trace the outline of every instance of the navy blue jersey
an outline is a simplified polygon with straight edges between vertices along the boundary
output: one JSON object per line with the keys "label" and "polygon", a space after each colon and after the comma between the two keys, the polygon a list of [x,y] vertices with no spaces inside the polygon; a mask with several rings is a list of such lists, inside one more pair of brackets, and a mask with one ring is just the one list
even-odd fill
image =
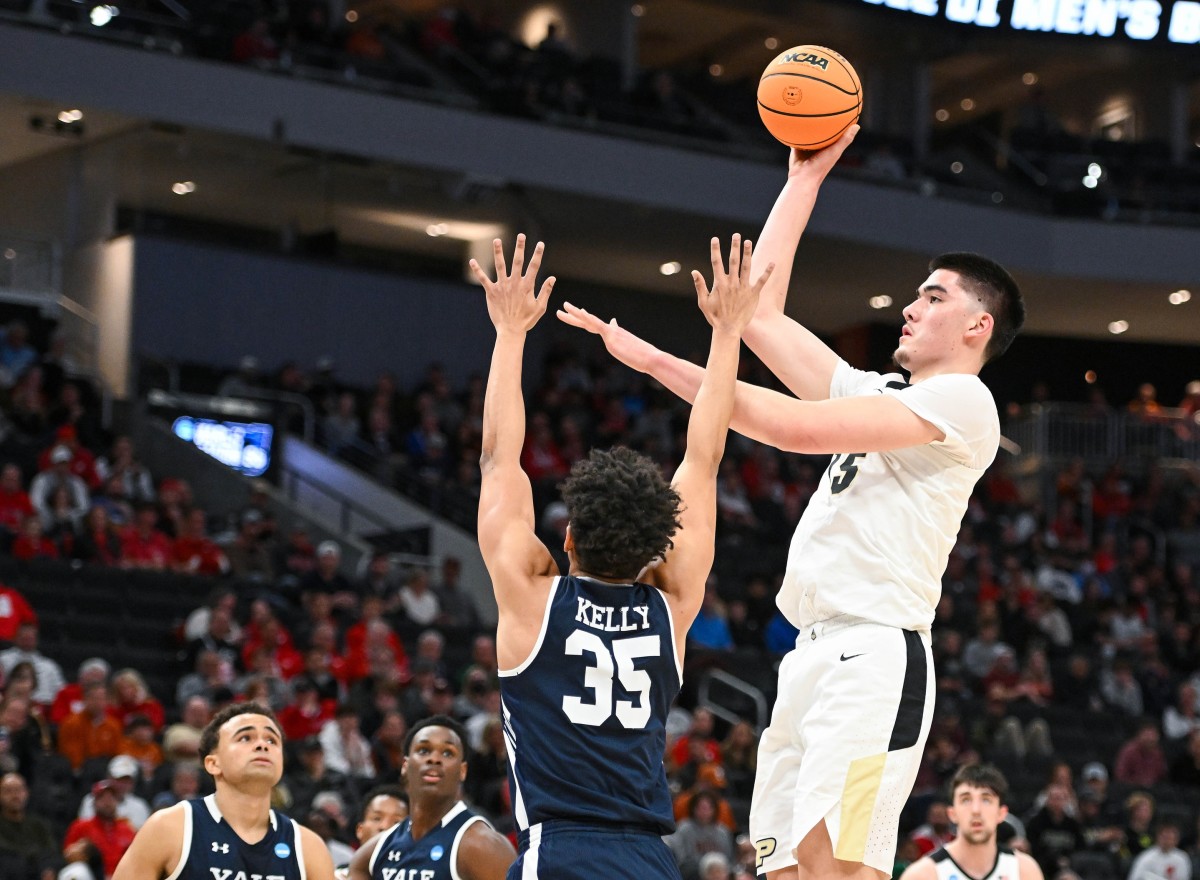
{"label": "navy blue jersey", "polygon": [[504,734],[507,746],[514,815],[520,829],[551,820],[586,822],[670,833],[674,828],[672,804],[663,766],[666,718],[682,682],[671,616],[665,597],[656,589],[645,584],[615,585],[570,575],[554,579],[540,635],[531,656],[517,669],[500,672]]}
{"label": "navy blue jersey", "polygon": [[252,845],[242,840],[223,818],[216,804],[215,794],[203,798],[185,801],[185,824],[181,860],[167,880],[305,880],[305,875],[299,828],[293,820],[275,811],[270,810],[270,829],[263,839]]}
{"label": "navy blue jersey", "polygon": [[382,835],[369,860],[369,870],[372,880],[460,880],[457,865],[458,848],[462,836],[472,824],[486,821],[460,801],[447,812],[438,826],[431,830],[419,840],[413,840],[411,833],[411,819],[406,819]]}

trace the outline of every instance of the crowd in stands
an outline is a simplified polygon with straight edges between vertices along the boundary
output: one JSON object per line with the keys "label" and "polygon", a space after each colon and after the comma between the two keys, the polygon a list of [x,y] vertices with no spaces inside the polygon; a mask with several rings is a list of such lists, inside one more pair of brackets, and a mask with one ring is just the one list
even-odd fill
{"label": "crowd in stands", "polygon": [[[351,847],[364,792],[397,780],[405,732],[418,718],[443,712],[465,720],[472,752],[466,795],[505,832],[512,832],[494,643],[453,558],[436,569],[399,570],[385,552],[374,555],[359,573],[342,570],[339,546],[278,525],[262,485],[218,532],[182,480],[146,471],[127,437],[107,435],[79,379],[30,346],[20,324],[10,324],[0,342],[0,368],[8,383],[0,494],[3,553],[19,559],[61,555],[90,568],[115,566],[206,577],[211,598],[178,624],[173,691],[152,693],[138,668],[113,669],[101,655],[67,671],[39,648],[39,607],[10,586],[0,589],[0,818],[0,875],[45,878],[109,872],[147,813],[212,787],[197,763],[199,732],[213,712],[234,699],[257,698],[275,707],[288,742],[288,761],[278,806],[318,830],[336,853]],[[1070,461],[1053,477],[1053,504],[1015,479],[1001,457],[979,485],[948,566],[933,634],[939,698],[926,756],[904,818],[899,867],[949,839],[944,784],[962,762],[982,758],[1004,767],[1013,783],[1011,843],[1029,849],[1050,877],[1142,877],[1154,859],[1198,858],[1196,802],[1200,793],[1200,484],[1195,469],[1166,470],[1153,462],[1113,462],[1099,472]],[[670,718],[667,762],[680,829],[668,839],[687,880],[753,876],[753,847],[744,835],[756,757],[756,718],[728,725],[696,700],[696,682],[707,668],[729,668],[771,694],[775,663],[796,637],[773,603],[791,533],[827,462],[821,457],[784,455],[733,434],[720,475],[717,562],[691,634],[684,696]],[[483,386],[477,377],[456,387],[437,364],[411,389],[384,375],[368,390],[340,383],[330,363],[308,375],[293,363],[269,377],[250,361],[213,391],[271,387],[310,396],[320,414],[318,443],[389,483],[470,500],[477,491]],[[560,555],[566,515],[556,485],[589,447],[624,443],[656,459],[669,474],[680,459],[687,411],[666,391],[620,367],[554,349],[529,400],[524,466],[535,484],[539,533]],[[66,780],[56,812],[40,817],[28,808],[29,789]],[[770,385],[760,365],[750,360],[743,378]],[[1148,394],[1131,409],[1152,420]]]}

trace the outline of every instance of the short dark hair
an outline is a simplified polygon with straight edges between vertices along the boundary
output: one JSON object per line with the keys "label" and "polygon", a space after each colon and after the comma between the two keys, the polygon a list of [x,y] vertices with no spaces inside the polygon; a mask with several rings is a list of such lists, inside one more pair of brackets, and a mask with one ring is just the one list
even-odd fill
{"label": "short dark hair", "polygon": [[962,252],[940,254],[929,263],[929,272],[943,269],[958,273],[966,290],[977,297],[994,320],[993,332],[984,352],[984,363],[1002,356],[1025,323],[1025,307],[1018,285],[1008,271],[999,264],[978,254]]}
{"label": "short dark hair", "polygon": [[217,712],[202,731],[199,746],[199,752],[202,759],[215,750],[219,740],[219,731],[222,725],[234,717],[245,714],[258,714],[269,718],[276,726],[282,739],[282,729],[274,712],[269,707],[257,702],[241,702],[231,704]]}
{"label": "short dark hair", "polygon": [[408,795],[399,785],[380,785],[373,788],[364,795],[360,806],[359,821],[365,821],[367,812],[372,801],[378,797],[391,797],[408,805]]}
{"label": "short dark hair", "polygon": [[649,458],[624,447],[616,447],[610,450],[592,450],[588,458],[577,462],[560,490],[567,506],[578,565],[587,573],[604,577],[633,578],[649,563],[664,556],[674,546],[672,538],[680,526],[681,497],[664,476],[659,466]]}
{"label": "short dark hair", "polygon": [[948,788],[949,802],[953,805],[955,792],[960,785],[964,785],[991,790],[997,797],[1001,804],[1006,804],[1008,785],[1006,778],[995,766],[989,764],[971,763],[960,767],[950,781]]}
{"label": "short dark hair", "polygon": [[406,757],[417,734],[422,730],[429,727],[437,726],[449,729],[459,738],[463,752],[463,761],[467,762],[469,746],[466,729],[460,722],[447,715],[436,715],[427,717],[416,722],[409,731],[405,739],[403,747],[403,752]]}

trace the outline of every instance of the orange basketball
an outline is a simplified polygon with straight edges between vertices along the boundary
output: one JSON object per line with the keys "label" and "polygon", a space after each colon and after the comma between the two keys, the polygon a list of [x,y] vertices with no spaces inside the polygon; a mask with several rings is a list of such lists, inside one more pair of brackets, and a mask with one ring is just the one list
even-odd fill
{"label": "orange basketball", "polygon": [[771,134],[785,145],[815,151],[834,142],[861,116],[862,92],[859,78],[850,63],[838,53],[820,46],[802,45],[785,51],[769,63],[761,76],[757,96],[760,115]]}

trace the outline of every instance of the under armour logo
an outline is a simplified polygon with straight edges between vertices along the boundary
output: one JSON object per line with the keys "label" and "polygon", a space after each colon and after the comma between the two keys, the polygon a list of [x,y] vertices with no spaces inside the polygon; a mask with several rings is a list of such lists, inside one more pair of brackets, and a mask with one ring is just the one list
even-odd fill
{"label": "under armour logo", "polygon": [[387,857],[389,861],[399,861],[402,856],[402,852],[398,850],[393,851],[389,852]]}
{"label": "under armour logo", "polygon": [[226,843],[222,843],[212,842],[212,852],[219,852],[223,854],[228,854],[230,846]]}

